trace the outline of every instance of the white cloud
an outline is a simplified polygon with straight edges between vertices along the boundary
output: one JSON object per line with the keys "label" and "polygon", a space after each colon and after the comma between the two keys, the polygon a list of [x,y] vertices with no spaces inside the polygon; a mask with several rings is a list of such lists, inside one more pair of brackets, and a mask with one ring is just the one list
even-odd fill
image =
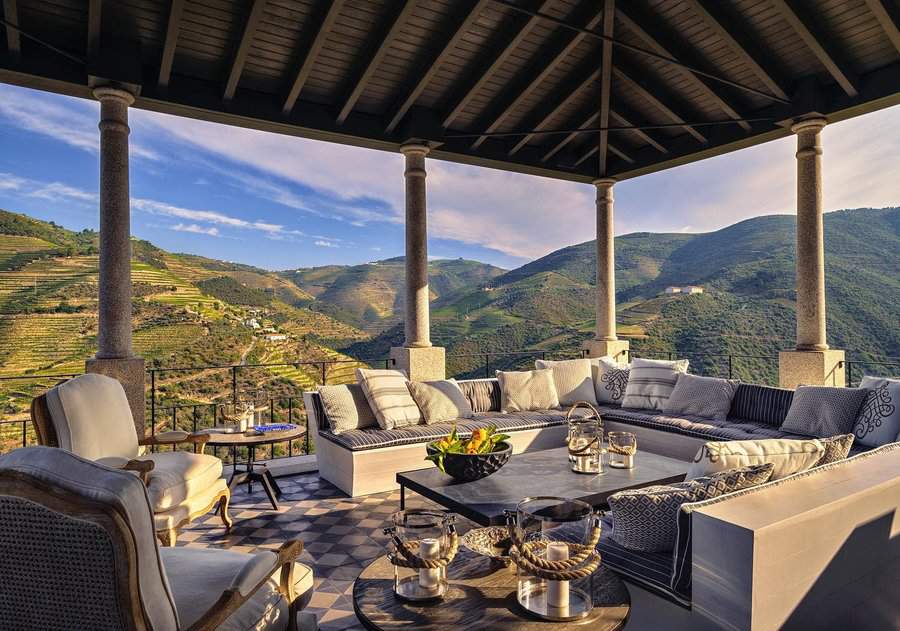
{"label": "white cloud", "polygon": [[197,224],[187,224],[180,223],[168,227],[174,231],[201,234],[216,237],[220,237],[221,235],[218,228],[214,227],[204,227]]}
{"label": "white cloud", "polygon": [[51,182],[51,183],[40,185],[27,193],[29,197],[39,198],[51,201],[76,201],[92,203],[98,202],[99,198],[96,193],[87,191],[58,182]]}
{"label": "white cloud", "polygon": [[314,245],[321,247],[334,248],[339,248],[340,246],[332,242],[319,239],[314,242]]}
{"label": "white cloud", "polygon": [[7,173],[0,173],[0,190],[18,190],[25,184],[25,180],[17,176]]}
{"label": "white cloud", "polygon": [[235,228],[256,230],[270,234],[281,234],[285,232],[284,226],[263,221],[250,221],[222,213],[217,211],[189,209],[154,200],[138,198],[131,198],[131,205],[133,209],[149,213],[180,218],[196,222],[213,224]]}

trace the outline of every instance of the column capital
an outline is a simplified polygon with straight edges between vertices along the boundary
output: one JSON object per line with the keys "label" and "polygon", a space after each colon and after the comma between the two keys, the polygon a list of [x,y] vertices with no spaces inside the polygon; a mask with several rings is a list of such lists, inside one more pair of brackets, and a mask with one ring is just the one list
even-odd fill
{"label": "column capital", "polygon": [[115,100],[123,102],[127,106],[131,106],[134,102],[135,98],[133,94],[127,90],[121,88],[110,86],[101,86],[93,88],[93,97],[99,101],[110,100]]}
{"label": "column capital", "polygon": [[594,179],[591,183],[595,186],[599,188],[611,188],[617,183],[617,179],[612,177],[603,177]]}
{"label": "column capital", "polygon": [[827,119],[820,117],[816,117],[797,121],[791,125],[790,129],[792,133],[797,134],[808,131],[815,132],[821,131],[828,123]]}
{"label": "column capital", "polygon": [[426,156],[430,152],[430,148],[426,144],[411,142],[401,145],[400,152],[404,155],[417,155]]}

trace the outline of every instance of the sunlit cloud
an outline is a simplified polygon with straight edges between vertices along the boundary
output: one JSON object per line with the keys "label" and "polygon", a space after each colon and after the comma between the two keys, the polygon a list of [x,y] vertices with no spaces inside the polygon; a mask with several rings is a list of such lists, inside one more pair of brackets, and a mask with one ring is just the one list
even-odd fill
{"label": "sunlit cloud", "polygon": [[314,242],[314,245],[321,247],[332,248],[337,248],[341,247],[337,244],[332,242],[319,239]]}
{"label": "sunlit cloud", "polygon": [[168,227],[173,231],[200,234],[216,237],[220,237],[221,235],[218,228],[214,227],[206,227],[195,224],[186,224],[180,223]]}

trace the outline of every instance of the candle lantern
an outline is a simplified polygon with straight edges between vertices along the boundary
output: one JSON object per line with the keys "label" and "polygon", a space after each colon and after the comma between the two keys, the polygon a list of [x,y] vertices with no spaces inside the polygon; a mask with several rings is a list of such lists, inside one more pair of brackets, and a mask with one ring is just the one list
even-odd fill
{"label": "candle lantern", "polygon": [[453,560],[458,548],[458,539],[454,524],[454,516],[442,511],[411,509],[395,513],[392,517],[392,526],[383,531],[391,538],[392,550],[389,558],[394,567],[394,592],[399,598],[410,601],[424,601],[442,599],[448,590],[447,565]]}
{"label": "candle lantern", "polygon": [[593,575],[600,563],[600,554],[595,550],[600,537],[600,517],[590,505],[582,501],[551,497],[525,498],[514,511],[507,511],[507,524],[512,545],[510,555],[517,568],[517,601],[527,612],[542,619],[556,621],[572,621],[588,616],[593,607]]}
{"label": "candle lantern", "polygon": [[608,442],[609,466],[615,468],[630,469],[634,467],[634,456],[637,450],[637,443],[635,434],[628,432],[608,432],[607,436]]}
{"label": "candle lantern", "polygon": [[[602,451],[603,433],[601,416],[594,406],[586,402],[579,401],[570,408],[566,417],[568,424],[567,442],[569,459],[572,470],[577,473],[596,474],[603,473],[602,462]],[[589,410],[589,416],[583,417],[574,416],[579,407]]]}

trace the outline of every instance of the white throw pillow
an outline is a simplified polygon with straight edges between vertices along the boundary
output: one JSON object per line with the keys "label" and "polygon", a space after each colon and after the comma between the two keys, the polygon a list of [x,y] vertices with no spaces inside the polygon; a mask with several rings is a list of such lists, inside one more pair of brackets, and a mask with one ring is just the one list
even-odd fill
{"label": "white throw pillow", "polygon": [[867,397],[857,417],[853,430],[854,435],[859,443],[866,446],[875,447],[900,440],[900,379],[893,379],[865,376],[860,384],[861,388],[868,390]]}
{"label": "white throw pillow", "polygon": [[572,405],[580,400],[593,404],[597,403],[592,373],[591,361],[587,359],[573,359],[575,360],[554,361],[538,360],[534,363],[537,370],[550,369],[553,373],[553,378],[560,405]]}
{"label": "white throw pillow", "polygon": [[501,391],[501,411],[505,413],[512,412],[553,409],[559,407],[559,400],[553,378],[553,371],[548,369],[534,371],[512,372],[497,371],[497,376]]}
{"label": "white throw pillow", "polygon": [[764,439],[754,440],[708,442],[699,449],[685,479],[692,479],[730,469],[768,463],[775,464],[771,480],[777,480],[812,468],[820,461],[825,453],[825,445],[818,439]]}
{"label": "white throw pillow", "polygon": [[420,409],[411,395],[407,385],[408,380],[405,372],[396,370],[382,370],[356,369],[356,375],[357,379],[381,428],[388,430],[422,423],[423,419]]}
{"label": "white throw pillow", "polygon": [[617,362],[610,356],[590,359],[595,390],[596,402],[603,404],[621,404],[624,397],[630,371],[631,364]]}
{"label": "white throw pillow", "polygon": [[623,407],[639,409],[663,410],[666,401],[675,387],[680,373],[686,373],[688,368],[688,359],[671,361],[642,359],[636,359],[632,362],[624,398],[621,403]]}

